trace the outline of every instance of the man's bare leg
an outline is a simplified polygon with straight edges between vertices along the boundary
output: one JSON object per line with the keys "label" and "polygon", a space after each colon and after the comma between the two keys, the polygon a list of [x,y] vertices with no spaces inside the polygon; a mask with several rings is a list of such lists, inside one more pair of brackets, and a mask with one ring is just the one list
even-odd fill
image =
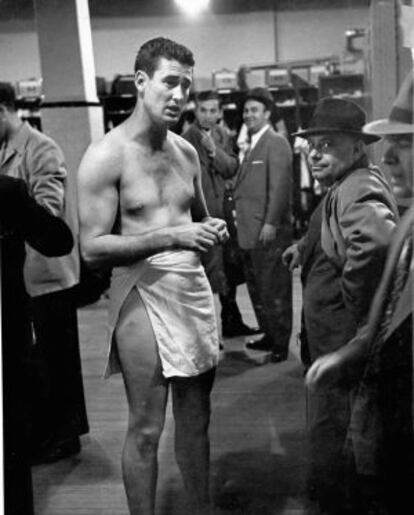
{"label": "man's bare leg", "polygon": [[116,333],[117,345],[129,408],[129,419],[122,460],[123,477],[131,515],[153,515],[155,511],[155,498],[157,478],[157,453],[159,440],[164,424],[168,389],[167,382],[162,377],[158,353],[153,331],[146,310],[135,287],[129,294],[122,308]]}
{"label": "man's bare leg", "polygon": [[181,472],[186,490],[196,514],[209,513],[210,507],[209,478],[209,441],[208,430],[210,418],[210,396],[215,374],[215,369],[199,376],[188,378],[175,378],[171,380],[173,399],[173,410],[175,422],[175,443],[176,459]]}

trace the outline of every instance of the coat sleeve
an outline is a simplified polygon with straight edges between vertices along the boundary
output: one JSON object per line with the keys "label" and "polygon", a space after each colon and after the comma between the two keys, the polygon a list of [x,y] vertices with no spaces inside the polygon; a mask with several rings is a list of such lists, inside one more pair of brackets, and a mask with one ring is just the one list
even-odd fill
{"label": "coat sleeve", "polygon": [[65,184],[67,173],[63,155],[57,144],[49,138],[45,137],[32,143],[30,149],[26,154],[27,164],[26,169],[30,170],[30,174],[28,178],[30,195],[34,197],[39,204],[43,206],[56,216],[63,217],[64,213]]}
{"label": "coat sleeve", "polygon": [[74,243],[72,234],[65,222],[58,217],[51,214],[48,209],[37,203],[28,193],[27,186],[23,180],[5,176],[0,176],[0,221],[7,229],[19,233],[24,240],[31,246],[39,252],[49,257],[56,256],[61,256],[69,253],[72,249]]}
{"label": "coat sleeve", "polygon": [[267,159],[268,183],[268,195],[265,216],[265,223],[273,225],[277,228],[283,225],[283,220],[286,219],[286,212],[291,210],[292,177],[292,152],[289,144],[282,136],[275,134],[273,139],[270,141]]}
{"label": "coat sleeve", "polygon": [[338,221],[345,245],[345,261],[342,273],[342,285],[344,300],[347,307],[354,315],[358,323],[363,322],[367,314],[376,289],[379,283],[384,266],[388,247],[398,219],[394,201],[391,194],[382,183],[372,178],[361,177],[361,181],[355,175],[354,188],[351,184],[343,191],[342,200],[339,206],[339,212]]}
{"label": "coat sleeve", "polygon": [[228,136],[221,132],[220,141],[216,141],[216,154],[214,159],[213,164],[215,171],[221,175],[223,179],[229,179],[233,177],[236,173],[238,166],[238,158],[233,149],[230,140]]}

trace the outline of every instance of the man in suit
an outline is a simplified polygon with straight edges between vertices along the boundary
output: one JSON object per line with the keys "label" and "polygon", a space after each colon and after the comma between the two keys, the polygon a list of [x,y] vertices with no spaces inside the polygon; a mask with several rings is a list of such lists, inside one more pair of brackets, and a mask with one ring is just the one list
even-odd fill
{"label": "man in suit", "polygon": [[[32,429],[33,463],[52,462],[79,453],[81,446],[79,436],[89,431],[88,427],[80,359],[75,291],[79,278],[79,248],[75,244],[71,253],[61,257],[45,257],[33,248],[27,247],[24,269],[25,285],[30,297],[30,306],[35,339],[35,353],[41,365],[44,396],[35,409]],[[76,203],[68,197],[67,170],[61,150],[51,138],[33,128],[18,116],[15,100],[15,91],[11,84],[0,82],[0,122],[2,129],[0,135],[1,152],[0,157],[0,174],[24,180],[32,197],[52,214],[64,218],[73,229],[76,225]]]}
{"label": "man in suit", "polygon": [[[222,115],[219,93],[212,91],[199,92],[196,98],[196,120],[187,131],[183,133],[183,137],[193,145],[197,151],[199,157],[202,175],[202,186],[208,210],[212,217],[225,218],[223,207],[224,198],[226,187],[226,180],[234,176],[237,170],[238,161],[227,133],[218,123]],[[202,261],[214,293],[218,293],[222,308],[221,313],[222,331],[223,337],[230,337],[256,334],[257,330],[249,327],[243,323],[241,315],[236,302],[236,291],[237,285],[234,280],[229,266],[226,266],[225,260],[227,253],[223,252],[223,246],[215,246],[202,256]]]}
{"label": "man in suit", "polygon": [[[355,335],[358,326],[366,315],[366,306],[372,298],[375,286],[372,275],[381,273],[385,256],[384,248],[391,237],[397,215],[390,188],[379,170],[369,165],[364,146],[379,140],[379,136],[363,134],[362,129],[365,122],[365,113],[353,102],[335,99],[321,99],[305,136],[311,141],[309,159],[312,172],[327,191],[325,200],[321,202],[312,215],[306,235],[298,244],[287,249],[283,257],[293,268],[299,261],[302,266],[303,304],[303,324],[301,335],[303,350],[302,355],[307,355],[306,367],[319,358],[343,346]],[[342,479],[345,466],[342,449],[350,419],[350,391],[345,385],[339,385],[335,388],[320,389],[308,395],[309,434],[310,456],[309,489],[322,510],[329,514],[346,513],[346,493]],[[341,260],[324,248],[323,225],[328,223],[327,204],[335,206],[333,239],[343,253]],[[375,270],[369,270],[369,263],[375,263]]]}
{"label": "man in suit", "polygon": [[292,243],[291,208],[292,170],[292,153],[288,141],[272,129],[269,122],[274,100],[265,88],[254,88],[247,93],[243,111],[243,120],[247,127],[249,138],[249,147],[245,150],[234,185],[234,195],[238,241],[242,251],[244,272],[249,293],[259,325],[264,334],[260,340],[247,342],[247,349],[269,352],[272,362],[279,362],[287,359],[292,323],[292,287],[291,274],[281,261],[282,252]]}
{"label": "man in suit", "polygon": [[392,186],[401,212],[406,211],[392,239],[387,258],[387,262],[371,307],[367,322],[347,344],[336,351],[318,358],[308,371],[306,381],[310,390],[333,388],[345,382],[355,390],[345,449],[352,465],[348,486],[358,513],[399,514],[413,512],[414,504],[411,490],[414,477],[412,378],[412,237],[414,224],[413,149],[414,124],[413,115],[413,71],[403,83],[388,119],[374,121],[364,127],[365,133],[385,137],[386,145],[383,162],[390,172]]}

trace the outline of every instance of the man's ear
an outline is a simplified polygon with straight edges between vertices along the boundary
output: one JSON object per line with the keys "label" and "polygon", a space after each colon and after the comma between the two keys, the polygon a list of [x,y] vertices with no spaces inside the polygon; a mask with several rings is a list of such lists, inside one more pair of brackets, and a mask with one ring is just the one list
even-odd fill
{"label": "man's ear", "polygon": [[265,119],[268,121],[270,117],[271,113],[270,110],[267,109],[264,111]]}
{"label": "man's ear", "polygon": [[0,119],[4,119],[5,118],[7,113],[7,109],[5,105],[1,104],[0,105]]}
{"label": "man's ear", "polygon": [[141,70],[137,70],[135,74],[135,78],[134,80],[136,88],[138,92],[143,92],[144,89],[149,78],[146,72],[145,72]]}
{"label": "man's ear", "polygon": [[365,146],[364,142],[360,139],[356,139],[358,140],[355,140],[354,149],[354,153],[357,158],[361,157],[361,156],[365,151]]}

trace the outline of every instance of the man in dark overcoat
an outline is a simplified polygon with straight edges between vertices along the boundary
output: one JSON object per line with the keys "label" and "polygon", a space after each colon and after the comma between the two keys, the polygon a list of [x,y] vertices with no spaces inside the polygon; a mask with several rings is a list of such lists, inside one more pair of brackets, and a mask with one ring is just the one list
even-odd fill
{"label": "man in dark overcoat", "polygon": [[410,72],[401,87],[388,118],[369,123],[363,128],[367,134],[385,137],[384,165],[390,173],[392,186],[402,218],[392,239],[385,268],[372,304],[367,322],[345,346],[316,360],[307,374],[307,384],[311,390],[334,388],[345,381],[355,387],[345,449],[352,465],[350,476],[353,480],[348,485],[359,504],[355,512],[394,515],[413,512],[414,504],[411,490],[414,479],[413,383],[412,293],[413,285],[413,233],[414,225],[413,146],[414,124],[413,113],[414,87],[414,74]]}
{"label": "man in dark overcoat", "polygon": [[[302,266],[304,332],[308,351],[309,364],[346,344],[364,321],[384,264],[387,246],[398,217],[395,202],[389,186],[383,174],[368,162],[365,145],[379,140],[377,136],[362,133],[362,128],[365,122],[365,114],[361,108],[347,100],[327,98],[320,101],[308,129],[298,135],[309,139],[309,162],[313,176],[326,188],[325,197],[312,215],[307,233],[295,249],[288,249],[284,256],[286,261],[293,257],[292,266],[299,260]],[[345,467],[343,448],[350,417],[350,392],[347,385],[340,384],[335,388],[319,389],[309,394],[309,436],[311,464],[309,478],[309,487],[321,509],[330,514],[347,513],[346,492],[343,477]]]}

